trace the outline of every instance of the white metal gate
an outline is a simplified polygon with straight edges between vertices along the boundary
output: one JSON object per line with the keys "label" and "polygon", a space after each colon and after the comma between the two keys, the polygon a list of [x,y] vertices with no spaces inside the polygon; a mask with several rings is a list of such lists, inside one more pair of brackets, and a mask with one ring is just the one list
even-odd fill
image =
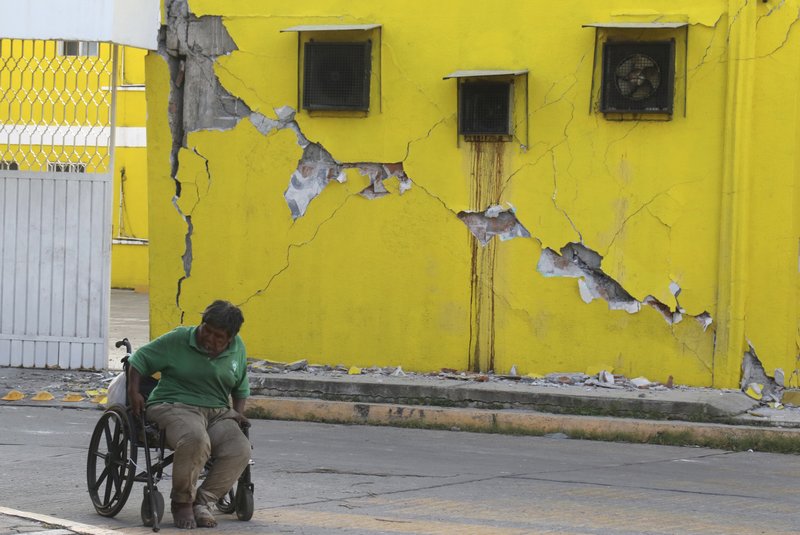
{"label": "white metal gate", "polygon": [[2,39],[0,50],[0,262],[0,365],[32,367],[105,368],[107,364],[107,343],[110,279],[111,210],[116,59],[116,45],[70,41],[18,40]]}

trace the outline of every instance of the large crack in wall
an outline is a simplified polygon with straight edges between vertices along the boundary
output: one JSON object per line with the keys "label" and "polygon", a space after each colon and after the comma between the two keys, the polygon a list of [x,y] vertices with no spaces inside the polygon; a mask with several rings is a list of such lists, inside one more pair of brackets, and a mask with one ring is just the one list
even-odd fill
{"label": "large crack in wall", "polygon": [[[175,301],[183,323],[184,313],[181,304],[182,285],[191,275],[193,257],[192,242],[194,230],[191,213],[195,207],[187,213],[180,208],[180,199],[183,187],[179,177],[179,153],[182,148],[186,148],[187,134],[195,131],[211,129],[225,130],[235,127],[240,119],[249,115],[251,111],[245,104],[222,87],[214,71],[214,64],[217,57],[229,54],[237,48],[224,26],[220,17],[212,16],[197,17],[189,11],[187,0],[166,0],[167,24],[160,30],[158,52],[167,62],[170,74],[170,91],[168,107],[169,125],[172,137],[170,160],[170,176],[175,184],[175,192],[172,198],[172,205],[186,225],[184,241],[185,248],[181,258],[184,273],[177,282]],[[211,177],[207,159],[205,168]]]}
{"label": "large crack in wall", "polygon": [[544,249],[537,265],[537,271],[546,277],[566,277],[578,279],[579,293],[584,302],[589,303],[596,299],[601,299],[607,302],[610,310],[623,310],[631,314],[640,312],[642,305],[650,306],[661,313],[667,323],[671,325],[678,323],[686,316],[695,318],[706,330],[713,322],[709,313],[705,311],[695,316],[689,315],[680,305],[678,299],[681,289],[674,281],[670,283],[670,291],[675,297],[676,302],[673,308],[650,295],[641,300],[636,299],[617,282],[606,274],[601,267],[602,255],[580,243],[569,243],[556,252],[550,248]]}

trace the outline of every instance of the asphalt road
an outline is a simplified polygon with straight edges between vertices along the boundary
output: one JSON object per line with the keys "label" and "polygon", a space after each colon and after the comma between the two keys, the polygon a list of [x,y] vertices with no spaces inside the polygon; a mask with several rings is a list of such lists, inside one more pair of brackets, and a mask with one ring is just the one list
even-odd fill
{"label": "asphalt road", "polygon": [[[521,534],[556,533],[628,535],[639,534],[779,534],[800,532],[800,498],[796,490],[800,474],[800,457],[748,452],[732,453],[714,450],[424,430],[268,421],[255,421],[251,433],[254,448],[255,515],[247,524],[221,515],[219,531],[234,533],[371,534],[385,533],[466,534]],[[0,505],[132,533],[150,533],[138,519],[143,485],[136,483],[127,505],[115,519],[102,518],[94,512],[86,492],[85,463],[90,435],[100,412],[91,410],[1,406],[0,411]],[[169,513],[165,515],[163,533],[185,533],[172,528]],[[159,485],[166,495],[169,481]]]}

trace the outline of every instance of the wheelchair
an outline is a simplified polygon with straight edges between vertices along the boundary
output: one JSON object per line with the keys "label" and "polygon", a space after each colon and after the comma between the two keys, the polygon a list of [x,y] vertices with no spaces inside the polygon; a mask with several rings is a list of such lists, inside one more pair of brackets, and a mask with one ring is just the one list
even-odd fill
{"label": "wheelchair", "polygon": [[[140,511],[143,524],[155,532],[159,531],[165,508],[165,501],[157,486],[163,477],[164,471],[173,461],[173,452],[167,450],[165,433],[161,432],[154,423],[147,422],[143,414],[141,419],[135,418],[127,406],[111,405],[105,410],[95,427],[90,442],[87,463],[87,485],[91,501],[98,514],[105,517],[113,517],[119,513],[129,498],[134,482],[145,483]],[[250,468],[254,461],[250,460],[234,487],[216,503],[216,507],[223,514],[235,514],[240,521],[250,521],[254,511],[254,486],[251,480]],[[129,365],[128,360],[132,352],[131,345],[127,338],[115,343],[117,349],[125,345],[126,353],[122,360],[124,372],[127,376]],[[143,377],[140,390],[146,399],[157,383],[156,379]],[[144,455],[144,467],[136,464],[141,451]],[[206,465],[205,473],[213,462],[211,458]],[[243,427],[242,431],[249,438],[248,428]]]}

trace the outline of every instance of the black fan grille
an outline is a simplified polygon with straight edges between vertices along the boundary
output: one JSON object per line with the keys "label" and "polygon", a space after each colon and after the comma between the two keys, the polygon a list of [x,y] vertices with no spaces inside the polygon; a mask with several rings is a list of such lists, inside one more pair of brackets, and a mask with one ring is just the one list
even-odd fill
{"label": "black fan grille", "polygon": [[460,84],[459,133],[463,135],[510,135],[510,82],[469,81]]}
{"label": "black fan grille", "polygon": [[371,42],[367,41],[357,43],[305,42],[303,97],[303,108],[311,110],[369,110]]}
{"label": "black fan grille", "polygon": [[672,113],[673,106],[674,66],[674,41],[663,42],[608,42],[604,45],[603,58],[603,81],[601,103],[601,112],[629,112]]}

